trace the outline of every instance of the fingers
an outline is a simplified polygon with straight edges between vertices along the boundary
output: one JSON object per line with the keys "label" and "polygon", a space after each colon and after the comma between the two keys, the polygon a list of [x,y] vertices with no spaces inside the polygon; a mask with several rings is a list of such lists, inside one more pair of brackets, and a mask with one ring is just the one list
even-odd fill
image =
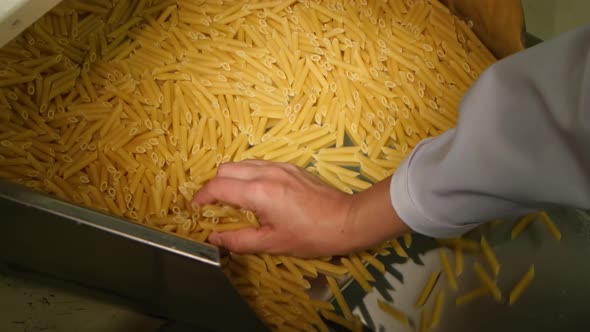
{"label": "fingers", "polygon": [[[277,174],[277,171],[283,171],[293,175],[298,175],[299,168],[289,163],[280,163],[261,160],[245,160],[234,163],[225,163],[219,166],[217,174],[218,177],[228,177],[246,180],[251,180],[267,178],[270,176]],[[285,173],[278,173],[283,175]]]}
{"label": "fingers", "polygon": [[211,233],[208,238],[209,242],[217,246],[223,247],[233,252],[241,254],[265,252],[269,247],[269,242],[271,234],[271,230],[268,228],[262,228],[256,229],[252,228],[242,229],[242,230],[220,233]]}
{"label": "fingers", "polygon": [[219,201],[243,207],[244,208],[252,210],[256,210],[255,198],[252,196],[251,182],[244,180],[232,178],[216,177],[211,180],[194,195],[192,202],[196,204],[211,204]]}
{"label": "fingers", "polygon": [[271,162],[254,160],[249,160],[236,163],[227,163],[220,166],[216,176],[212,179],[194,195],[192,203],[197,204],[211,204],[217,202],[222,202],[255,211],[267,204],[268,193],[275,187],[289,178],[289,173],[283,165]]}
{"label": "fingers", "polygon": [[263,160],[253,159],[247,159],[231,164],[246,164],[259,166],[263,166],[271,164],[273,162]]}
{"label": "fingers", "polygon": [[221,164],[218,168],[216,177],[231,178],[245,180],[253,180],[260,176],[259,166],[251,163],[227,163]]}

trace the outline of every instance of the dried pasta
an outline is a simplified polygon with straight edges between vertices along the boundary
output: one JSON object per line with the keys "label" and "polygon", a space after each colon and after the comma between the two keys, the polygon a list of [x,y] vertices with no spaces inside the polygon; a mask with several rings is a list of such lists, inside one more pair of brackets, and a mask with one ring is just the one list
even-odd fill
{"label": "dried pasta", "polygon": [[[0,77],[0,177],[191,240],[206,241],[210,233],[259,227],[253,212],[218,205],[185,209],[193,194],[214,176],[220,163],[253,158],[289,162],[318,173],[321,178],[346,193],[353,194],[392,174],[405,155],[421,140],[454,126],[459,100],[469,85],[494,59],[463,23],[447,12],[438,11],[437,1],[396,1],[382,5],[377,1],[266,1],[260,2],[220,1],[208,6],[189,0],[114,0],[110,2],[65,0],[0,51],[4,76]],[[352,276],[369,292],[374,279],[366,268],[365,262],[384,274],[385,266],[368,251],[328,261],[257,255],[230,255],[223,263],[224,272],[272,330],[327,330],[319,315],[351,329],[359,329],[360,320],[347,311],[344,318],[336,315],[331,304],[311,299],[306,292],[313,278]],[[401,257],[409,256],[396,239],[375,250],[385,256],[390,246]],[[464,250],[476,250],[471,242],[459,239],[451,244]],[[412,243],[411,234],[402,238],[407,249]],[[379,305],[391,314],[388,304]],[[459,31],[464,42],[457,42]]]}
{"label": "dried pasta", "polygon": [[525,216],[518,221],[513,227],[511,232],[511,236],[512,240],[513,240],[517,239],[520,234],[527,228],[529,224],[536,219],[538,215],[537,213],[533,213]]}
{"label": "dried pasta", "polygon": [[539,212],[539,217],[541,221],[551,234],[554,238],[555,240],[560,241],[562,236],[560,231],[559,230],[550,218],[546,212]]}
{"label": "dried pasta", "polygon": [[407,315],[391,305],[381,300],[377,300],[378,305],[380,309],[401,323],[405,326],[409,326],[410,320],[409,322],[409,318]]}
{"label": "dried pasta", "polygon": [[486,238],[482,236],[481,240],[481,244],[482,252],[493,274],[497,277],[500,271],[500,265],[496,256],[488,242],[487,242]]}
{"label": "dried pasta", "polygon": [[458,278],[463,272],[464,268],[464,255],[463,251],[461,247],[455,247],[454,251],[455,265],[455,274]]}
{"label": "dried pasta", "polygon": [[533,279],[535,275],[535,269],[533,264],[521,278],[510,292],[509,295],[509,304],[511,305],[515,303],[520,297],[525,289],[526,289]]}
{"label": "dried pasta", "polygon": [[340,291],[339,287],[336,281],[333,277],[329,276],[326,277],[330,289],[341,309],[345,318],[349,320],[353,320],[353,316],[351,311],[344,297]]}
{"label": "dried pasta", "polygon": [[431,272],[428,279],[423,288],[417,301],[415,306],[419,308],[423,306],[426,302],[432,291],[440,274],[439,270],[434,272]]}
{"label": "dried pasta", "polygon": [[396,239],[394,239],[390,241],[391,248],[392,247],[397,255],[401,257],[408,257],[408,255],[407,253],[400,244],[398,240]]}
{"label": "dried pasta", "polygon": [[486,286],[482,286],[456,298],[455,302],[457,306],[460,306],[465,305],[472,302],[477,299],[485,295],[490,293],[490,289]]}
{"label": "dried pasta", "polygon": [[442,289],[436,295],[430,323],[430,328],[436,328],[439,324],[442,313],[443,305],[444,303],[445,293]]}
{"label": "dried pasta", "polygon": [[480,263],[476,262],[474,265],[474,269],[477,275],[483,284],[494,297],[497,301],[501,301],[502,297],[502,294],[496,283],[488,273],[483,268]]}
{"label": "dried pasta", "polygon": [[443,270],[444,273],[448,284],[451,289],[455,290],[458,288],[457,285],[455,274],[451,267],[451,265],[449,259],[445,250],[440,250],[439,252],[439,256]]}

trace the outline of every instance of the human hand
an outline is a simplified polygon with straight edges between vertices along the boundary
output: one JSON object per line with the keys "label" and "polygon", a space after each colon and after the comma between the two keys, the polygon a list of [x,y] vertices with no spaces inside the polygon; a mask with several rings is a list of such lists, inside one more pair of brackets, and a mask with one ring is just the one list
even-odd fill
{"label": "human hand", "polygon": [[408,229],[399,219],[392,208],[389,196],[389,179],[374,186],[365,192],[355,195],[346,194],[329,187],[318,178],[291,164],[254,160],[241,161],[243,162],[222,164],[219,168],[217,175],[194,195],[193,204],[210,204],[218,201],[242,207],[256,212],[261,225],[258,229],[249,228],[231,232],[213,233],[209,236],[209,242],[239,253],[253,253],[264,252],[272,254],[286,254],[305,257],[325,256],[349,253],[374,246],[404,232]]}

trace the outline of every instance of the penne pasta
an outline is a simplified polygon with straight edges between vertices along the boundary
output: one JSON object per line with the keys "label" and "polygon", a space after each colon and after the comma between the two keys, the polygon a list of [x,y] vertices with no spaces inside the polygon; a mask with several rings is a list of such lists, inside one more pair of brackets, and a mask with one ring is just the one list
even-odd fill
{"label": "penne pasta", "polygon": [[417,301],[416,302],[415,307],[419,308],[423,306],[425,304],[429,297],[437,281],[440,274],[439,270],[434,272],[431,272],[428,279],[423,288]]}
{"label": "penne pasta", "polygon": [[444,274],[447,280],[447,282],[450,288],[454,290],[457,290],[457,284],[456,279],[446,252],[445,250],[439,250],[439,255]]}
{"label": "penne pasta", "polygon": [[439,290],[435,298],[430,324],[429,328],[434,328],[438,327],[442,313],[443,306],[444,304],[445,294],[444,290]]}
{"label": "penne pasta", "polygon": [[517,239],[520,234],[527,228],[530,223],[538,217],[538,214],[534,213],[526,216],[525,216],[518,221],[512,229],[511,234],[511,239],[513,240]]}
{"label": "penne pasta", "polygon": [[408,316],[396,308],[387,303],[379,299],[377,300],[378,306],[381,310],[389,315],[405,326],[409,326],[410,322]]}
{"label": "penne pasta", "polygon": [[389,242],[391,246],[394,250],[398,256],[403,257],[408,257],[408,255],[405,250],[399,243],[397,239],[394,239]]}
{"label": "penne pasta", "polygon": [[482,252],[493,274],[497,277],[499,273],[500,269],[500,264],[499,266],[498,260],[495,254],[486,239],[482,235],[481,240],[481,244]]}
{"label": "penne pasta", "polygon": [[496,284],[496,282],[492,279],[478,262],[476,262],[474,266],[474,269],[479,278],[482,282],[483,284],[494,297],[497,301],[501,301],[502,295],[500,290]]}
{"label": "penne pasta", "polygon": [[554,238],[555,240],[560,241],[562,236],[560,231],[552,221],[546,212],[539,212],[539,217],[541,221],[551,234]]}
{"label": "penne pasta", "polygon": [[385,273],[385,265],[373,256],[366,252],[362,252],[359,254],[362,259],[372,266],[378,271],[383,274]]}
{"label": "penne pasta", "polygon": [[455,266],[455,274],[456,276],[460,276],[463,272],[464,268],[464,255],[463,251],[461,247],[458,246],[454,248]]}
{"label": "penne pasta", "polygon": [[367,269],[360,259],[356,254],[354,254],[350,256],[350,260],[355,268],[356,268],[365,279],[370,282],[374,282],[376,281],[369,271]]}
{"label": "penne pasta", "polygon": [[535,269],[533,264],[521,278],[510,292],[509,295],[509,304],[511,305],[515,303],[520,297],[525,289],[526,289],[533,279],[535,274]]}
{"label": "penne pasta", "polygon": [[[436,1],[340,2],[263,0],[254,2],[165,0],[99,1],[69,0],[56,7],[0,50],[3,66],[0,70],[0,177],[191,240],[206,242],[211,232],[250,231],[262,225],[255,213],[222,204],[186,208],[197,190],[214,177],[220,164],[248,159],[262,159],[290,163],[304,168],[335,188],[350,194],[368,189],[373,184],[389,176],[420,141],[439,134],[456,125],[458,104],[469,86],[495,59],[468,26]],[[360,319],[352,314],[335,281],[352,276],[368,293],[376,279],[371,268],[385,274],[386,266],[375,255],[390,256],[390,247],[402,258],[416,239],[405,233],[402,244],[396,239],[372,249],[334,259],[327,257],[312,259],[265,255],[230,255],[222,259],[222,269],[270,330],[301,331],[328,330],[320,316],[354,330],[360,330]],[[440,241],[454,250],[455,264],[453,271],[442,262],[446,279],[462,274],[464,253],[481,249],[495,275],[500,269],[488,243],[459,238]],[[330,303],[311,299],[307,291],[325,277],[345,318],[338,316]],[[423,308],[421,328],[432,327],[440,318],[443,294],[438,292],[432,312]],[[537,216],[557,240],[562,236],[546,214],[539,214],[512,230],[515,239]],[[417,301],[419,307],[426,303],[439,274],[431,275]],[[378,305],[407,325],[410,319],[383,302]]]}
{"label": "penne pasta", "polygon": [[329,288],[337,302],[340,308],[343,313],[345,319],[349,320],[353,320],[353,315],[344,297],[341,292],[338,284],[334,278],[330,276],[327,276],[326,279],[328,283]]}
{"label": "penne pasta", "polygon": [[403,235],[403,239],[405,247],[409,249],[412,243],[412,235],[411,233],[407,233]]}
{"label": "penne pasta", "polygon": [[372,292],[372,288],[369,283],[368,281],[363,275],[353,264],[349,259],[345,258],[341,258],[341,262],[342,264],[348,271],[351,275],[364,290],[365,292],[370,293]]}
{"label": "penne pasta", "polygon": [[458,297],[457,297],[455,302],[457,306],[461,306],[473,302],[473,301],[490,293],[490,289],[486,286],[481,286],[483,287],[478,288]]}
{"label": "penne pasta", "polygon": [[332,312],[328,311],[324,309],[321,309],[320,311],[323,317],[326,319],[346,328],[350,331],[355,331],[356,329],[354,323],[347,320],[343,318]]}

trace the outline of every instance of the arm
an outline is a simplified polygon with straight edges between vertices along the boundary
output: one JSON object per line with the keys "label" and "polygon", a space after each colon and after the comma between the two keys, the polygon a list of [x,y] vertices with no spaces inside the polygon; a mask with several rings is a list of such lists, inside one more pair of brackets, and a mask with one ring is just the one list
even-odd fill
{"label": "arm", "polygon": [[414,231],[436,237],[446,237],[460,234],[484,222],[497,218],[508,218],[556,205],[590,208],[590,25],[498,62],[486,71],[465,96],[461,105],[458,126],[436,138],[421,142],[399,167],[391,183],[391,200],[398,214]]}

